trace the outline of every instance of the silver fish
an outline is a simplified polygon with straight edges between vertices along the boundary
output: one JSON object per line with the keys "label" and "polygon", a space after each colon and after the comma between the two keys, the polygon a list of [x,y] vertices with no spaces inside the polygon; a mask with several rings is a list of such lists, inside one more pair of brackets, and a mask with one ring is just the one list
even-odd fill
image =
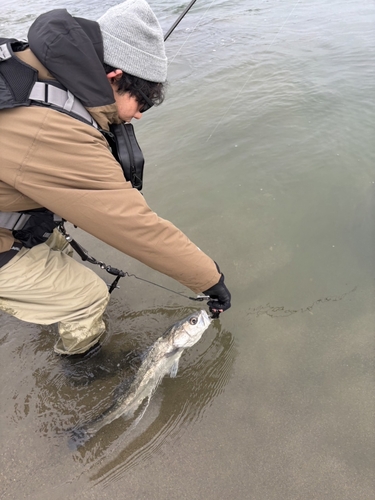
{"label": "silver fish", "polygon": [[147,352],[133,381],[126,392],[117,399],[112,406],[91,422],[72,430],[70,444],[75,447],[81,445],[88,440],[102,428],[121,416],[131,418],[142,403],[146,400],[146,405],[136,420],[135,426],[142,417],[147,407],[153,393],[164,376],[169,373],[170,377],[176,377],[180,358],[184,350],[198,342],[212,321],[205,310],[201,310],[190,315],[172,326],[160,337],[154,343]]}

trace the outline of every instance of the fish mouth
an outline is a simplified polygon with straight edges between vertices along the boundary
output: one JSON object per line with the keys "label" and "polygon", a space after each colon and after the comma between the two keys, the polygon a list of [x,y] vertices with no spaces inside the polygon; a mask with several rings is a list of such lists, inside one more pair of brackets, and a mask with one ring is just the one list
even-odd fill
{"label": "fish mouth", "polygon": [[208,316],[208,314],[205,310],[201,310],[201,313],[203,321],[205,326],[209,326],[210,325],[212,321],[212,317]]}

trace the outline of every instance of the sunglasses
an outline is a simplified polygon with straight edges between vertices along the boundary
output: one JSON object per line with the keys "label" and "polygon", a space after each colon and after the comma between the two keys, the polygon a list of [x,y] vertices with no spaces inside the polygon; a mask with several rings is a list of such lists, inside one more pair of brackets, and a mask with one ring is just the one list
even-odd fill
{"label": "sunglasses", "polygon": [[150,109],[154,104],[152,100],[147,96],[145,95],[143,91],[137,88],[137,92],[142,96],[142,100],[140,101],[138,101],[140,105],[139,111],[142,113],[143,113]]}

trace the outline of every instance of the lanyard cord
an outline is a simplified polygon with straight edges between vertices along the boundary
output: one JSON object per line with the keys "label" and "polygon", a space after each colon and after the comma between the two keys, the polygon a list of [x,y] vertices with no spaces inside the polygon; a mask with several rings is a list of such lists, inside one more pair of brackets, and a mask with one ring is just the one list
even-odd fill
{"label": "lanyard cord", "polygon": [[196,297],[191,297],[179,292],[177,292],[168,288],[145,279],[113,267],[104,263],[103,261],[99,261],[90,255],[86,249],[85,249],[72,238],[66,231],[64,226],[64,222],[61,222],[58,227],[59,230],[66,240],[77,253],[83,261],[87,261],[92,264],[97,265],[102,269],[106,271],[110,274],[116,276],[116,277],[109,287],[109,293],[112,293],[113,289],[119,288],[118,285],[120,278],[125,277],[133,277],[137,279],[153,285],[188,299],[196,301],[202,301],[210,298],[209,296],[203,295],[199,295]]}

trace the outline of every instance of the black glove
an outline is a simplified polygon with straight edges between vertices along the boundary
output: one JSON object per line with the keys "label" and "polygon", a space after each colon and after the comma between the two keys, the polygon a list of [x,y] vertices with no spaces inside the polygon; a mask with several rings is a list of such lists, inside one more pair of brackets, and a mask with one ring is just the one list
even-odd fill
{"label": "black glove", "polygon": [[203,292],[206,295],[210,296],[211,300],[208,301],[207,304],[211,313],[213,313],[213,317],[215,318],[219,317],[220,312],[227,310],[231,307],[231,295],[229,291],[224,283],[224,275],[221,273],[221,277],[218,283],[209,289]]}

